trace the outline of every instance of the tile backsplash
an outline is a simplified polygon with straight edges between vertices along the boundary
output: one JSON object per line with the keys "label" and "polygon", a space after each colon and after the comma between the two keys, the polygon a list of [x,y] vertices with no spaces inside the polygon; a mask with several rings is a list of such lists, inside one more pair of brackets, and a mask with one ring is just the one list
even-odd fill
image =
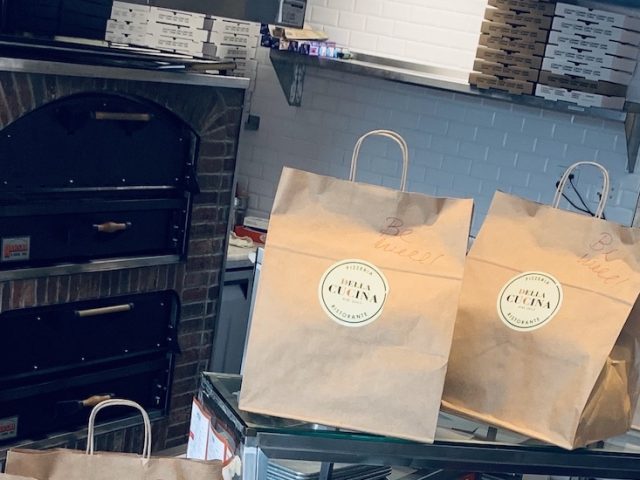
{"label": "tile backsplash", "polygon": [[[640,173],[626,173],[627,153],[623,123],[576,114],[563,113],[477,97],[314,68],[307,69],[302,107],[288,107],[266,50],[259,49],[259,71],[250,113],[263,117],[259,131],[243,131],[239,151],[239,186],[250,194],[250,214],[269,215],[282,167],[288,166],[342,178],[348,177],[352,149],[358,137],[370,130],[382,128],[395,130],[404,136],[410,146],[409,190],[439,196],[473,197],[476,203],[473,232],[477,231],[487,211],[494,191],[498,189],[545,203],[551,202],[557,180],[568,165],[579,160],[595,160],[606,166],[612,177],[612,190],[606,211],[607,219],[628,225],[632,222],[640,190]],[[399,185],[400,152],[391,141],[376,138],[363,147],[358,176],[359,181],[394,187]],[[574,181],[592,210],[596,207],[601,183],[595,171],[582,168]]]}
{"label": "tile backsplash", "polygon": [[309,0],[306,20],[315,27],[323,30],[337,43],[362,52],[390,56],[406,60],[465,70],[471,69],[475,55],[484,10],[488,0]]}

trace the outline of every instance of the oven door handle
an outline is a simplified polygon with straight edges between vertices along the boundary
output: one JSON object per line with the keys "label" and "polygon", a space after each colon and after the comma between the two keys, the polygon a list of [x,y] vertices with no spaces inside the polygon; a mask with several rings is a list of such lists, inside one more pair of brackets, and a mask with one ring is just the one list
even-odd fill
{"label": "oven door handle", "polygon": [[95,120],[102,121],[120,121],[143,122],[150,122],[152,119],[152,115],[148,113],[115,112],[99,111],[95,111],[92,116]]}
{"label": "oven door handle", "polygon": [[101,224],[94,224],[93,228],[99,232],[106,233],[113,233],[126,230],[132,227],[132,222],[125,222],[121,223],[110,221],[109,222],[105,222]]}
{"label": "oven door handle", "polygon": [[128,303],[126,304],[117,305],[111,306],[91,309],[79,310],[75,310],[74,313],[76,317],[83,318],[104,315],[116,313],[120,313],[130,311],[134,308],[134,303]]}

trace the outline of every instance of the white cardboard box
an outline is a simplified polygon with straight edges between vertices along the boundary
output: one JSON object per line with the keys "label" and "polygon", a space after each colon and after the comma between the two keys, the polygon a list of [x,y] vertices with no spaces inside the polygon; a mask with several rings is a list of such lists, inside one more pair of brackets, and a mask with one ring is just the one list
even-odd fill
{"label": "white cardboard box", "polygon": [[557,3],[555,12],[557,16],[563,17],[568,19],[585,21],[590,22],[594,22],[598,24],[606,24],[627,30],[640,31],[640,18],[612,12],[563,3]]}
{"label": "white cardboard box", "polygon": [[631,81],[632,77],[631,73],[604,68],[597,66],[593,67],[588,65],[576,65],[573,63],[565,60],[546,57],[543,61],[542,69],[550,71],[554,73],[576,76],[592,80],[601,80],[624,85],[628,85]]}
{"label": "white cardboard box", "polygon": [[552,26],[552,30],[559,31],[569,34],[575,34],[583,36],[588,36],[600,41],[612,40],[637,46],[640,45],[640,33],[609,26],[603,26],[595,24],[588,25],[581,21],[577,20],[570,20],[559,17],[555,17]]}
{"label": "white cardboard box", "polygon": [[233,33],[237,34],[258,36],[260,33],[261,24],[253,22],[246,22],[220,17],[209,17],[205,23],[205,27],[209,30],[221,33]]}
{"label": "white cardboard box", "polygon": [[204,25],[205,15],[191,12],[186,12],[177,10],[173,10],[155,7],[150,7],[149,18],[149,22],[165,23],[175,25],[185,26],[198,29],[203,29]]}
{"label": "white cardboard box", "polygon": [[203,51],[203,42],[194,42],[190,40],[178,38],[161,36],[148,35],[146,37],[146,46],[162,50],[174,51],[190,55],[202,55]]}
{"label": "white cardboard box", "polygon": [[547,85],[537,84],[535,95],[553,101],[565,101],[587,107],[598,107],[616,109],[623,109],[626,98],[622,97],[612,97],[576,91],[570,91],[565,89],[547,86]]}
{"label": "white cardboard box", "polygon": [[250,48],[251,47],[257,47],[258,41],[258,37],[254,36],[244,35],[232,33],[223,33],[211,31],[208,40],[211,43],[215,43],[219,45],[232,45]]}
{"label": "white cardboard box", "polygon": [[112,6],[111,19],[120,21],[133,22],[133,23],[146,24],[148,20],[150,11],[150,7],[142,5],[131,4],[123,2],[114,1]]}
{"label": "white cardboard box", "polygon": [[257,48],[255,47],[250,48],[244,47],[233,46],[225,45],[217,45],[217,57],[224,59],[256,59]]}
{"label": "white cardboard box", "polygon": [[207,40],[208,34],[206,30],[176,25],[157,23],[148,23],[147,32],[155,36],[164,36],[190,40],[196,42],[203,42]]}
{"label": "white cardboard box", "polygon": [[111,32],[123,33],[133,35],[146,35],[147,31],[147,23],[136,23],[121,21],[110,19],[107,23],[106,31]]}
{"label": "white cardboard box", "polygon": [[585,49],[594,52],[598,51],[626,58],[635,59],[638,57],[638,47],[623,44],[618,42],[594,39],[584,39],[579,36],[555,31],[551,31],[549,37],[548,44],[557,45],[567,50],[571,48]]}
{"label": "white cardboard box", "polygon": [[588,65],[594,67],[599,66],[631,73],[635,71],[637,61],[627,58],[619,57],[604,53],[599,50],[594,51],[590,51],[582,49],[572,48],[566,49],[556,45],[548,44],[545,55],[546,57],[564,61],[574,62]]}
{"label": "white cardboard box", "polygon": [[131,45],[146,46],[146,35],[136,34],[129,34],[121,32],[113,32],[107,31],[105,34],[105,40],[110,42]]}

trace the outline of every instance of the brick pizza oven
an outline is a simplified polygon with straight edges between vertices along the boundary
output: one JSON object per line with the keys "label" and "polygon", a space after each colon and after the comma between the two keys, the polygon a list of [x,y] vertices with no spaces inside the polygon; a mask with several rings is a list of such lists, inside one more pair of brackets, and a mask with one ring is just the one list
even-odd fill
{"label": "brick pizza oven", "polygon": [[[196,74],[154,72],[116,67],[76,65],[30,60],[1,59],[0,73],[0,136],[15,122],[37,109],[53,102],[81,94],[121,96],[147,102],[174,115],[191,128],[198,140],[193,150],[200,193],[194,192],[189,210],[183,209],[187,219],[183,255],[153,255],[95,262],[80,260],[46,264],[24,269],[0,263],[0,314],[36,307],[61,305],[88,300],[101,300],[145,292],[175,291],[181,303],[177,338],[180,352],[175,358],[168,411],[154,419],[154,450],[169,448],[186,442],[192,397],[197,389],[200,371],[206,370],[211,354],[213,332],[216,321],[232,197],[237,148],[244,97],[245,80]],[[138,446],[139,426],[136,420],[121,422],[104,429],[98,443],[104,448],[132,450]],[[82,444],[82,433],[59,436],[56,445],[76,447]],[[0,162],[7,167],[13,158],[1,158]],[[10,446],[12,442],[3,442],[0,450]]]}

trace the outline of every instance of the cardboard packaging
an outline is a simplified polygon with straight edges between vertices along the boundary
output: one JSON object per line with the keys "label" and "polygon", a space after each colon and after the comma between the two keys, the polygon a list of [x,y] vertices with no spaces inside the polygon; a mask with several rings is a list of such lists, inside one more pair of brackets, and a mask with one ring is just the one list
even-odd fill
{"label": "cardboard packaging", "polygon": [[584,107],[597,107],[615,109],[623,109],[626,100],[625,97],[613,97],[584,92],[578,91],[573,91],[541,84],[536,85],[536,96],[544,98],[548,100],[560,101],[564,101],[577,104]]}
{"label": "cardboard packaging", "polygon": [[119,33],[123,34],[134,35],[146,35],[147,31],[147,25],[143,23],[136,23],[114,20],[107,20],[107,32]]}
{"label": "cardboard packaging", "polygon": [[469,83],[483,89],[495,89],[505,91],[509,93],[518,95],[525,94],[533,94],[535,83],[521,80],[505,78],[500,78],[496,76],[489,75],[476,72],[471,72],[469,78]]}
{"label": "cardboard packaging", "polygon": [[555,12],[556,16],[571,20],[578,20],[590,24],[606,25],[633,31],[640,31],[640,18],[630,16],[622,14],[579,6],[560,2],[561,3],[557,3]]}
{"label": "cardboard packaging", "polygon": [[640,45],[640,33],[626,30],[615,27],[603,26],[596,24],[587,24],[579,20],[569,20],[559,17],[555,17],[552,26],[552,30],[559,31],[565,34],[569,34],[584,37],[588,37],[601,42],[605,42],[609,40],[615,41],[636,46]]}
{"label": "cardboard packaging", "polygon": [[253,36],[231,33],[227,32],[225,33],[215,32],[211,31],[207,40],[211,43],[214,43],[222,45],[231,45],[250,48],[257,47],[258,40],[258,36]]}
{"label": "cardboard packaging", "polygon": [[142,5],[131,4],[124,2],[114,1],[113,4],[111,14],[111,19],[113,20],[129,22],[141,24],[146,24],[149,17],[150,7]]}
{"label": "cardboard packaging", "polygon": [[253,22],[246,22],[223,18],[224,17],[207,17],[204,28],[207,30],[219,33],[230,33],[242,35],[259,36],[260,34],[260,24]]}
{"label": "cardboard packaging", "polygon": [[587,79],[572,77],[566,75],[558,74],[543,70],[540,72],[539,83],[554,87],[567,89],[572,91],[577,90],[600,95],[624,97],[627,91],[627,87],[623,85],[602,81],[596,81]]}
{"label": "cardboard packaging", "polygon": [[525,13],[552,16],[554,15],[555,7],[554,2],[530,0],[488,0],[488,5],[496,7],[503,10],[511,10]]}
{"label": "cardboard packaging", "polygon": [[170,37],[198,42],[203,42],[207,40],[208,34],[206,30],[168,24],[154,23],[148,23],[147,33],[154,35],[152,36],[166,37]]}
{"label": "cardboard packaging", "polygon": [[559,46],[566,50],[574,49],[587,50],[593,52],[598,51],[603,54],[607,53],[616,56],[633,59],[635,60],[638,56],[638,47],[630,45],[626,45],[618,42],[592,38],[584,38],[579,36],[556,31],[550,31],[548,43]]}
{"label": "cardboard packaging", "polygon": [[572,62],[577,65],[587,65],[593,67],[603,67],[630,73],[634,72],[637,64],[636,60],[615,56],[599,51],[591,51],[574,48],[570,48],[566,49],[556,45],[548,44],[545,56],[559,61]]}
{"label": "cardboard packaging", "polygon": [[474,70],[478,72],[495,76],[522,80],[534,82],[538,81],[539,69],[515,66],[508,66],[498,63],[494,63],[479,59],[476,59],[474,63]]}
{"label": "cardboard packaging", "polygon": [[614,70],[597,66],[593,67],[588,65],[577,65],[573,62],[565,60],[546,57],[543,61],[542,69],[550,71],[554,73],[565,74],[572,76],[576,76],[592,80],[601,80],[624,85],[628,85],[631,81],[632,77],[631,73]]}
{"label": "cardboard packaging", "polygon": [[549,34],[549,30],[539,29],[530,29],[520,26],[516,26],[494,22],[484,21],[481,27],[481,33],[491,35],[497,37],[508,37],[520,41],[542,42],[546,42]]}
{"label": "cardboard packaging", "polygon": [[495,63],[500,63],[509,66],[511,65],[535,69],[539,69],[542,64],[542,56],[531,56],[514,53],[506,52],[502,50],[489,48],[483,46],[479,46],[476,55],[477,58],[489,61]]}
{"label": "cardboard packaging", "polygon": [[185,26],[197,29],[203,29],[204,25],[205,15],[190,12],[186,12],[155,7],[150,7],[149,16],[149,22],[165,23],[173,25]]}
{"label": "cardboard packaging", "polygon": [[485,46],[492,48],[511,52],[515,52],[526,55],[544,56],[545,50],[545,44],[540,42],[515,41],[505,37],[499,37],[491,35],[481,34],[479,40],[479,44]]}
{"label": "cardboard packaging", "polygon": [[522,14],[511,11],[504,11],[492,8],[487,8],[485,12],[485,20],[495,21],[512,25],[516,25],[527,26],[545,29],[550,29],[552,21],[552,17],[527,14]]}

